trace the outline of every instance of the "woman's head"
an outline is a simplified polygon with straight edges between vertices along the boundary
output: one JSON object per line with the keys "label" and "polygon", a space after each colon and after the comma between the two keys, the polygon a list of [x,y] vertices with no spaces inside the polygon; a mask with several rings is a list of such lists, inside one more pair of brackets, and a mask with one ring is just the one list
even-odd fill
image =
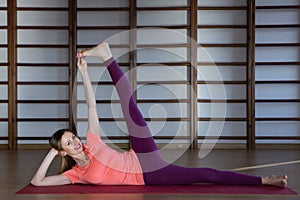
{"label": "woman's head", "polygon": [[83,148],[83,146],[80,139],[78,138],[76,134],[72,133],[72,131],[68,129],[60,129],[55,132],[52,136],[49,141],[51,147],[59,151],[60,155],[65,155],[60,158],[62,158],[61,162],[60,173],[61,173],[70,169],[76,164],[75,160],[71,156],[81,152]]}
{"label": "woman's head", "polygon": [[70,130],[68,129],[60,129],[53,134],[49,142],[51,147],[59,151],[63,151],[67,154],[71,156],[76,154],[82,152],[83,148],[82,142],[81,141],[77,135]]}
{"label": "woman's head", "polygon": [[62,137],[63,136],[65,132],[71,132],[71,130],[67,129],[60,129],[56,131],[52,136],[49,141],[50,146],[55,149],[59,151],[62,151],[63,150],[61,141]]}

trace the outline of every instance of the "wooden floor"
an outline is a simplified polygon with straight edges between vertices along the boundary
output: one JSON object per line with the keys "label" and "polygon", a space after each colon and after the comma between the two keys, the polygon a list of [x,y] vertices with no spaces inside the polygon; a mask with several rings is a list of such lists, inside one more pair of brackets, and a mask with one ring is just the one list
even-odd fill
{"label": "wooden floor", "polygon": [[[300,199],[300,195],[295,196],[263,195],[216,195],[182,194],[102,194],[58,195],[15,195],[14,193],[29,183],[36,169],[39,165],[47,151],[43,150],[19,150],[15,151],[5,150],[0,150],[0,199],[7,200],[7,199],[26,200],[48,200],[52,199],[59,200],[65,199],[80,200],[139,200],[149,199],[178,200],[196,199],[206,200],[235,200],[246,199],[281,200],[285,199],[292,200]],[[211,167],[219,169],[228,170],[246,167],[255,167],[255,168],[243,170],[239,172],[255,175],[267,176],[275,174],[287,174],[289,187],[300,194],[300,161],[300,150],[213,150],[208,156],[203,159],[198,159],[198,151],[189,151],[183,154],[175,163],[181,165],[195,167]],[[56,160],[50,168],[50,173],[54,173],[57,169],[58,162]],[[164,155],[173,154],[175,150],[167,150]]]}

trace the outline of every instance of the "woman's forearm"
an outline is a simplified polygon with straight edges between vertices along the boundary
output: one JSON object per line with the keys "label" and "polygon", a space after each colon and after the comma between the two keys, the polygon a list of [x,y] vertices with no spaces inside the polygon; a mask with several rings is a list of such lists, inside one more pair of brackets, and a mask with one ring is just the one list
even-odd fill
{"label": "woman's forearm", "polygon": [[88,131],[95,134],[100,134],[100,129],[98,115],[96,105],[95,94],[88,74],[87,67],[82,67],[81,66],[80,71],[83,81],[85,94],[87,106],[88,106]]}
{"label": "woman's forearm", "polygon": [[46,156],[42,162],[36,173],[32,179],[31,183],[34,185],[38,185],[45,179],[46,175],[47,172],[50,165],[58,153],[55,149],[51,149]]}
{"label": "woman's forearm", "polygon": [[95,97],[94,90],[91,83],[88,73],[87,69],[81,69],[80,71],[83,81],[85,94],[86,102],[88,106],[89,107],[96,106],[96,102]]}

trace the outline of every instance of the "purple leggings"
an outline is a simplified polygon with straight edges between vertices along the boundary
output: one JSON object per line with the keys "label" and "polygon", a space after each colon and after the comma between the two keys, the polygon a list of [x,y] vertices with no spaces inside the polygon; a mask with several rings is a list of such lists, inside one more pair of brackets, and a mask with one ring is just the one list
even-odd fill
{"label": "purple leggings", "polygon": [[251,176],[229,171],[221,171],[209,168],[190,168],[173,165],[163,160],[155,143],[149,128],[146,123],[135,102],[133,92],[129,82],[117,63],[113,58],[109,58],[105,63],[118,93],[121,102],[121,106],[130,137],[132,148],[136,153],[142,168],[144,180],[146,185],[178,185],[183,184],[206,183],[226,184],[249,185],[258,185],[262,184],[261,177]]}

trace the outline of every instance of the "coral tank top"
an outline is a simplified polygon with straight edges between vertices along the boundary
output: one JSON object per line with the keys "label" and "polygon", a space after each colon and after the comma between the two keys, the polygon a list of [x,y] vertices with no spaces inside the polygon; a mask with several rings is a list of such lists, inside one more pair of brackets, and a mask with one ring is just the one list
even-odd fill
{"label": "coral tank top", "polygon": [[135,152],[131,149],[125,152],[118,152],[105,144],[99,137],[101,136],[87,132],[87,138],[86,143],[84,146],[84,151],[89,158],[90,162],[87,166],[81,167],[76,165],[71,169],[63,173],[70,179],[73,184],[78,183],[85,184],[108,185],[145,185],[142,170],[138,159]]}

